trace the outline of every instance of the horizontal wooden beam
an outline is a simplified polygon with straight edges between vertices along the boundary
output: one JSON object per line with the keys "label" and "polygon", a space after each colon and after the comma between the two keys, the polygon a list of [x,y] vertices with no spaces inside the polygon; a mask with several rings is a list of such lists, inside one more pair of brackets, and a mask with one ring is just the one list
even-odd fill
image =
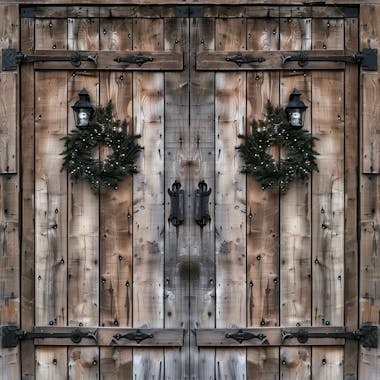
{"label": "horizontal wooden beam", "polygon": [[[271,346],[298,346],[302,345],[311,346],[327,346],[332,345],[336,346],[345,344],[345,339],[341,338],[309,338],[303,345],[295,338],[289,338],[282,341],[282,331],[285,330],[288,332],[296,332],[300,330],[300,327],[284,328],[286,327],[268,328],[245,328],[241,330],[261,337],[248,340],[238,341],[229,336],[234,333],[238,332],[239,329],[199,329],[195,330],[196,336],[197,346],[226,347],[239,347],[262,346],[266,347]],[[346,331],[344,327],[305,327],[308,332],[319,333],[341,333]]]}
{"label": "horizontal wooden beam", "polygon": [[[201,52],[197,54],[196,61],[196,69],[202,71],[251,71],[274,70],[337,70],[345,68],[345,62],[321,61],[310,61],[301,66],[298,62],[289,61],[284,63],[284,57],[300,54],[300,52],[294,51],[236,51],[234,52]],[[307,56],[312,57],[339,56],[348,54],[343,50],[315,50],[313,51],[307,51]],[[246,56],[250,56],[261,60],[261,62],[257,62],[237,64],[230,58],[237,55]]]}
{"label": "horizontal wooden beam", "polygon": [[[81,328],[79,329],[83,332],[96,332],[97,341],[92,338],[82,338],[81,343],[75,343],[69,338],[54,338],[34,339],[34,345],[53,346],[107,346],[130,347],[180,347],[183,345],[184,331],[183,329],[163,329],[158,328],[154,329],[141,329],[141,332],[152,336],[151,338],[143,339],[140,343],[123,337],[115,338],[115,336],[122,336],[128,333],[136,332],[136,328],[107,328],[103,327],[99,328]],[[75,330],[75,327],[35,327],[33,332],[40,333],[69,333]]]}
{"label": "horizontal wooden beam", "polygon": [[[110,52],[106,51],[81,51],[77,52],[69,51],[62,51],[43,50],[34,52],[34,56],[70,57],[74,53],[79,53],[84,57],[92,57],[96,56],[96,63],[91,61],[82,61],[79,67],[74,66],[71,62],[65,61],[51,61],[35,62],[33,67],[37,70],[103,70],[148,71],[179,71],[183,70],[183,53],[177,52],[159,52],[137,51],[114,51]],[[128,57],[137,55],[143,55],[152,58],[144,63],[138,63],[118,62],[114,59]]]}

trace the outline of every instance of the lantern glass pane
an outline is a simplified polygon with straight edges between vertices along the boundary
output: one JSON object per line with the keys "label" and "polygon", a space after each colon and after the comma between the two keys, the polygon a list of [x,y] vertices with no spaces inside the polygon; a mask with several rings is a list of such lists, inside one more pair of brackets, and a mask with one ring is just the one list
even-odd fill
{"label": "lantern glass pane", "polygon": [[297,127],[301,126],[303,125],[302,118],[302,113],[299,109],[296,109],[289,111],[289,121],[292,126]]}
{"label": "lantern glass pane", "polygon": [[88,126],[90,118],[90,114],[91,114],[90,110],[82,108],[79,108],[81,109],[75,111],[76,115],[76,123],[77,127],[84,127]]}

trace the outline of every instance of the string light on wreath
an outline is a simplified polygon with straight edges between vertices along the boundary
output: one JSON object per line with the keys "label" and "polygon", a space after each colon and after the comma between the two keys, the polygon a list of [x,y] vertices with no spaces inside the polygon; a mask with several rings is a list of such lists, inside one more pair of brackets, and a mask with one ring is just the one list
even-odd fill
{"label": "string light on wreath", "polygon": [[[72,130],[63,140],[65,141],[65,149],[62,153],[63,159],[62,170],[67,170],[73,180],[84,180],[89,183],[93,191],[109,187],[117,189],[118,183],[131,174],[137,172],[137,168],[135,163],[141,148],[135,141],[141,136],[128,134],[128,125],[126,121],[115,120],[113,113],[113,107],[110,101],[106,107],[99,107],[91,112],[87,107],[89,117],[87,123],[82,121],[79,129]],[[107,156],[103,161],[92,156],[101,143],[105,144],[109,151]],[[84,95],[82,90],[79,96]],[[78,111],[73,106],[74,112]],[[86,119],[84,114],[82,119]],[[85,100],[89,102],[89,98]]]}
{"label": "string light on wreath", "polygon": [[[292,126],[287,111],[280,107],[274,107],[268,100],[267,107],[267,112],[264,120],[253,121],[252,126],[251,133],[245,136],[239,136],[245,140],[238,148],[244,163],[244,171],[248,174],[253,174],[260,183],[263,189],[270,188],[277,188],[283,193],[287,191],[291,183],[296,180],[306,181],[313,170],[318,170],[316,159],[317,153],[314,149],[314,142],[316,139],[311,133],[299,126],[297,121],[297,126]],[[268,151],[274,145],[278,145],[287,156],[276,161]]]}

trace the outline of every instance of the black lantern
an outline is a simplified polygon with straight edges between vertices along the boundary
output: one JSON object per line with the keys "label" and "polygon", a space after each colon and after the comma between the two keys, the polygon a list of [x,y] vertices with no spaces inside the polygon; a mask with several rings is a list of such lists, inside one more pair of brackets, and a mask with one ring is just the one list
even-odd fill
{"label": "black lantern", "polygon": [[90,98],[88,92],[83,88],[79,93],[79,100],[75,102],[72,108],[74,112],[74,117],[77,128],[82,129],[88,127],[90,120],[94,110],[90,102]]}
{"label": "black lantern", "polygon": [[301,129],[304,125],[305,112],[307,108],[303,101],[300,100],[301,93],[296,89],[294,89],[289,98],[289,102],[286,109],[286,114],[287,112],[289,122],[292,127],[296,129]]}

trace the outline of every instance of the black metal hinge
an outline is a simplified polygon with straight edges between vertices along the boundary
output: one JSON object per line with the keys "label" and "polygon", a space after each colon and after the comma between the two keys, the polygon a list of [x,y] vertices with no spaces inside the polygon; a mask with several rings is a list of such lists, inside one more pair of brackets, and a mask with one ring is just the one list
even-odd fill
{"label": "black metal hinge", "polygon": [[74,52],[69,55],[64,56],[34,55],[29,55],[19,52],[16,49],[11,48],[7,49],[2,49],[2,71],[15,71],[19,65],[23,63],[44,62],[52,61],[59,62],[69,62],[75,67],[80,67],[82,62],[91,62],[95,65],[97,65],[97,54],[91,55],[83,55],[78,52]]}
{"label": "black metal hinge", "polygon": [[377,71],[378,66],[377,61],[377,49],[364,49],[360,52],[355,54],[349,55],[311,56],[305,51],[292,55],[282,55],[282,62],[284,66],[288,62],[294,61],[298,62],[299,66],[303,67],[307,66],[308,62],[314,61],[323,62],[342,62],[354,64],[359,64],[363,70],[368,71]]}
{"label": "black metal hinge", "polygon": [[292,331],[282,330],[281,333],[282,337],[281,341],[282,345],[287,339],[296,338],[298,342],[302,344],[307,343],[308,339],[315,338],[341,338],[353,340],[358,340],[362,347],[369,348],[378,348],[378,327],[371,325],[364,325],[356,331],[328,332],[314,332],[310,331],[306,328],[302,328],[297,331]]}
{"label": "black metal hinge", "polygon": [[2,342],[2,348],[12,348],[16,347],[21,340],[33,339],[56,338],[69,338],[74,344],[79,344],[83,338],[90,338],[97,342],[97,331],[84,331],[78,328],[71,331],[65,332],[27,332],[20,329],[16,326],[4,326],[1,328]]}

